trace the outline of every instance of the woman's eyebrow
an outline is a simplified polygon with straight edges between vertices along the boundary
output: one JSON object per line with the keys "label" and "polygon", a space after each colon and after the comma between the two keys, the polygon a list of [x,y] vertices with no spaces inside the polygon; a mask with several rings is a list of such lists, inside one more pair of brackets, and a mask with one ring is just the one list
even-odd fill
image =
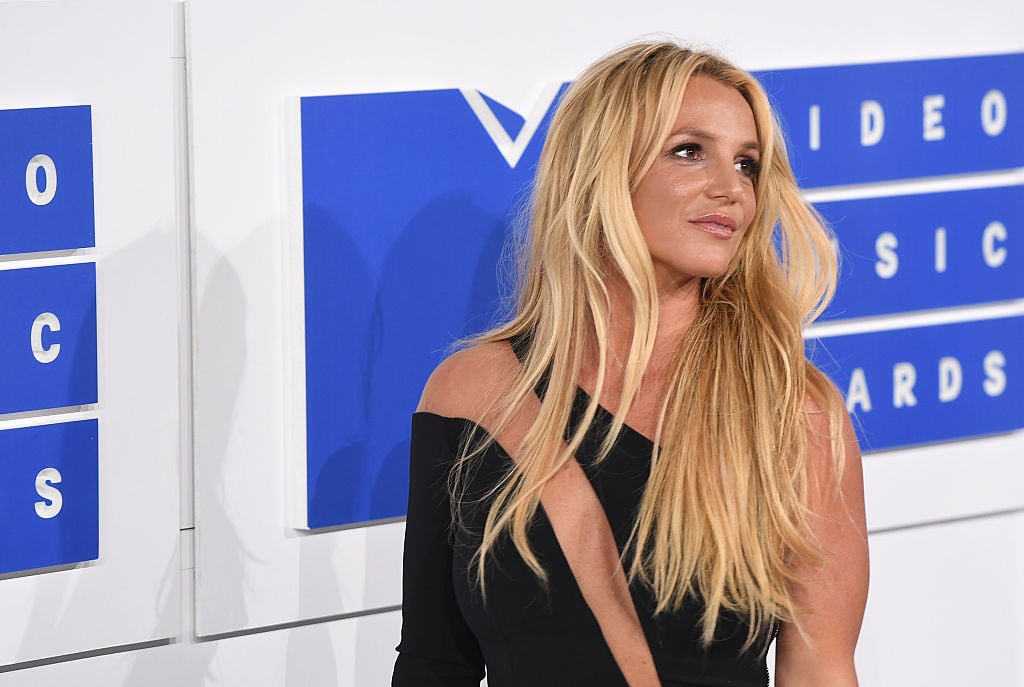
{"label": "woman's eyebrow", "polygon": [[687,136],[700,139],[714,140],[717,138],[714,134],[703,129],[690,127],[686,127],[674,131],[669,135],[672,137],[683,136]]}

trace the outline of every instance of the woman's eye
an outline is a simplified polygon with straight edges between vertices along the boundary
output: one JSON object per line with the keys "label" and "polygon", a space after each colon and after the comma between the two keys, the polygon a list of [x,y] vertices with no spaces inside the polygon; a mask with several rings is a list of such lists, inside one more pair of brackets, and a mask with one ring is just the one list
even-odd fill
{"label": "woman's eye", "polygon": [[761,170],[761,166],[758,161],[750,158],[743,158],[738,160],[734,163],[737,170],[749,177],[756,178]]}
{"label": "woman's eye", "polygon": [[699,159],[702,151],[700,144],[688,143],[686,144],[682,144],[674,148],[672,152],[676,156],[683,159],[692,160]]}

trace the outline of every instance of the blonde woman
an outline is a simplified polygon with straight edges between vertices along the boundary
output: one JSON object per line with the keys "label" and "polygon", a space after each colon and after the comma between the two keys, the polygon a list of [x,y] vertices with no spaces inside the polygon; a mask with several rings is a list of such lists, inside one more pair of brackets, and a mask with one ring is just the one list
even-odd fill
{"label": "blonde woman", "polygon": [[489,687],[767,685],[766,647],[777,636],[775,674],[778,687],[843,687],[857,684],[853,658],[867,591],[867,549],[859,452],[841,398],[825,377],[806,360],[801,332],[831,297],[836,270],[827,232],[799,195],[769,103],[753,77],[718,58],[665,43],[643,43],[617,51],[588,68],[564,96],[551,126],[537,172],[514,316],[440,364],[427,384],[414,419],[404,575],[403,632],[392,685],[478,685],[486,670]]}

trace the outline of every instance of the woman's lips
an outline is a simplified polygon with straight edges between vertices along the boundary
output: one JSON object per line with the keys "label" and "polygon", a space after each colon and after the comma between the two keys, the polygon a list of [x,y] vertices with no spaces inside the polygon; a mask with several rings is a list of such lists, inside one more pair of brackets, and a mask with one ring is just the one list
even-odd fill
{"label": "woman's lips", "polygon": [[691,223],[699,229],[713,235],[725,238],[730,238],[735,234],[736,224],[733,219],[725,215],[717,213],[714,213],[691,220]]}

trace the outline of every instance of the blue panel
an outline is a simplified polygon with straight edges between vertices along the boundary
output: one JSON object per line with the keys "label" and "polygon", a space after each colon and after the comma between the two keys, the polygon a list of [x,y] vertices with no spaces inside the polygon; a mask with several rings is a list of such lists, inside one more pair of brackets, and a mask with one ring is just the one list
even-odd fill
{"label": "blue panel", "polygon": [[[1024,54],[781,70],[757,74],[781,115],[790,143],[790,155],[801,186],[807,188],[1011,168],[1024,165]],[[819,107],[819,146],[812,151],[811,107]],[[862,137],[862,119],[866,119],[868,137]],[[874,144],[873,131],[882,135]]]}
{"label": "blue panel", "polygon": [[[0,110],[0,254],[10,254],[89,247],[94,245],[94,215],[91,111],[89,106],[75,106],[16,110]],[[39,164],[43,159],[36,156],[46,156],[50,162]],[[36,196],[36,203],[30,196],[30,189]]]}
{"label": "blue panel", "polygon": [[527,191],[549,122],[545,120],[515,168],[510,168],[458,90],[309,98],[302,99],[302,136],[306,322],[308,521],[312,528],[401,516],[406,510],[409,420],[425,380],[453,340],[488,326],[498,303],[496,269],[511,212]]}
{"label": "blue panel", "polygon": [[[0,414],[97,403],[97,350],[95,265],[89,263],[0,271],[0,380]],[[33,331],[39,351],[33,349]]]}
{"label": "blue panel", "polygon": [[1024,317],[1009,318],[835,337],[807,342],[812,359],[832,378],[847,397],[847,404],[854,413],[861,445],[866,451],[1002,432],[1024,428]]}
{"label": "blue panel", "polygon": [[[515,168],[511,170],[458,90],[304,98],[301,105],[306,319],[308,524],[314,528],[370,521],[404,514],[407,484],[408,421],[426,377],[454,338],[486,328],[498,307],[497,266],[510,219],[525,199],[548,123],[543,123]],[[796,170],[805,187],[826,186],[1024,166],[1024,80],[1024,54],[988,57],[777,71],[760,75],[787,123]],[[1012,234],[1021,223],[1020,189],[996,189],[822,205],[845,245],[847,271],[831,317],[848,317],[1022,297],[1020,269],[1015,261]],[[876,272],[876,239],[887,231],[895,236],[899,267],[886,279]],[[861,141],[862,103],[876,102],[872,127],[885,116],[877,141]],[[520,129],[520,118],[492,100],[484,98],[508,132]],[[946,270],[935,269],[935,229],[946,229]],[[819,111],[819,149],[810,151],[810,107]],[[989,231],[990,255],[1004,256],[996,267],[982,253],[987,228],[995,221],[1007,231]],[[964,426],[955,431],[999,431]]]}
{"label": "blue panel", "polygon": [[816,206],[834,227],[840,241],[842,261],[839,289],[826,318],[857,317],[898,312],[1024,298],[1024,246],[1020,241],[1024,227],[1024,186],[825,203]]}
{"label": "blue panel", "polygon": [[98,421],[88,420],[0,431],[0,574],[75,563],[97,559],[99,554],[98,445]]}

